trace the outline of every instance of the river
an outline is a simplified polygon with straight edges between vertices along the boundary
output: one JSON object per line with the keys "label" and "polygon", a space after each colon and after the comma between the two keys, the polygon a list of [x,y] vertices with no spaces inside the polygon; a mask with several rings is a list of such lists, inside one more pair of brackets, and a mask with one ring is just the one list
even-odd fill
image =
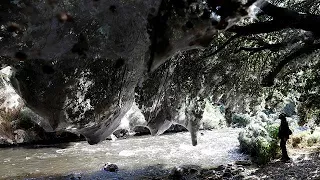
{"label": "river", "polygon": [[[194,165],[204,167],[210,167],[234,162],[236,160],[246,159],[247,157],[239,152],[238,147],[239,143],[237,139],[240,129],[227,128],[218,130],[208,131],[200,131],[197,146],[191,146],[190,134],[186,132],[156,136],[140,136],[114,141],[105,141],[96,145],[90,145],[86,142],[76,142],[51,146],[34,146],[7,148],[0,149],[0,179],[38,179],[40,176],[43,179],[62,177],[68,178],[64,175],[73,174],[82,174],[82,179],[93,179],[99,177],[102,179],[140,179],[141,176],[156,176],[167,173],[172,167],[184,165]],[[118,165],[119,169],[119,173],[111,173],[102,170],[103,165],[108,162]]]}

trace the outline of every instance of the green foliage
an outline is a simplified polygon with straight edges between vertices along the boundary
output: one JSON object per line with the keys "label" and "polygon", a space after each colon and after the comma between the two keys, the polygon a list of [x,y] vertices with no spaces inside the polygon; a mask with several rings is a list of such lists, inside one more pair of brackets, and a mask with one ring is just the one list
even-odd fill
{"label": "green foliage", "polygon": [[256,160],[255,158],[256,163],[261,164],[265,164],[270,161],[271,157],[271,152],[270,152],[272,148],[271,143],[270,143],[264,139],[260,138],[262,139],[258,139],[257,144],[256,153],[255,151],[256,155]]}
{"label": "green foliage", "polygon": [[232,118],[232,122],[231,123],[235,125],[237,127],[246,127],[251,121],[251,117],[249,115],[243,114],[233,114]]}
{"label": "green foliage", "polygon": [[267,125],[266,129],[269,134],[269,136],[273,139],[278,139],[279,125],[277,124],[273,124],[271,125]]}
{"label": "green foliage", "polygon": [[256,158],[256,163],[260,164],[264,164],[268,163],[271,159],[276,157],[280,150],[280,148],[278,144],[278,140],[277,136],[278,130],[278,126],[275,126],[271,125],[266,127],[268,134],[271,139],[265,140],[267,139],[259,139],[257,143],[258,145],[256,150],[257,150],[256,154],[257,160]]}
{"label": "green foliage", "polygon": [[244,131],[239,134],[240,149],[245,152],[249,154],[253,157],[253,161],[257,163],[258,164],[264,164],[268,163],[271,159],[276,157],[279,153],[280,148],[278,144],[278,140],[277,136],[278,130],[278,126],[277,124],[267,125],[265,127],[260,125],[261,124],[250,124],[250,127],[249,127]]}

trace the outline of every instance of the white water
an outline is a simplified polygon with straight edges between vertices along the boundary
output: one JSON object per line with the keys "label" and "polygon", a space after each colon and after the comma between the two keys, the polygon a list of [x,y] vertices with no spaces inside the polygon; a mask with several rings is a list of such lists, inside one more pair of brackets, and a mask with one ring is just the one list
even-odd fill
{"label": "white water", "polygon": [[[205,131],[200,131],[204,135],[199,135],[198,143],[195,147],[191,145],[189,132],[164,135],[154,137],[150,136],[136,137],[128,139],[113,141],[106,141],[96,145],[88,145],[87,142],[80,142],[72,143],[67,147],[62,148],[56,147],[32,148],[10,148],[0,150],[1,159],[0,160],[0,178],[7,179],[13,179],[37,177],[52,177],[74,173],[84,173],[83,179],[90,179],[94,176],[105,176],[104,179],[108,176],[112,179],[122,178],[127,179],[140,179],[136,177],[148,174],[152,171],[159,174],[161,170],[168,170],[175,166],[186,165],[195,165],[205,167],[210,167],[233,162],[236,160],[247,158],[243,155],[238,153],[238,141],[237,139],[239,130],[235,129],[221,129],[223,130]],[[118,165],[119,169],[119,173],[108,173],[102,170],[103,164],[110,162]]]}

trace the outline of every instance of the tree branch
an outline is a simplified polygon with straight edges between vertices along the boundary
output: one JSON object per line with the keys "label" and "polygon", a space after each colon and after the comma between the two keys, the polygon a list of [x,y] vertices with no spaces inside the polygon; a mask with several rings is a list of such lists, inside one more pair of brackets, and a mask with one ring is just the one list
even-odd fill
{"label": "tree branch", "polygon": [[285,23],[283,23],[279,21],[271,20],[273,21],[259,22],[250,24],[246,26],[236,26],[236,25],[228,29],[229,32],[233,32],[236,33],[241,36],[253,35],[255,34],[268,33],[281,30],[289,27],[289,25]]}
{"label": "tree branch", "polygon": [[252,53],[260,52],[261,51],[265,50],[269,50],[273,52],[279,51],[280,50],[288,46],[293,45],[293,44],[303,40],[306,41],[312,41],[313,39],[313,37],[309,37],[309,40],[305,39],[305,35],[307,34],[303,34],[299,36],[295,36],[287,40],[282,41],[284,42],[274,44],[270,44],[266,42],[261,39],[255,39],[257,40],[260,47],[240,47],[237,51],[237,52],[244,51],[248,51]]}
{"label": "tree branch", "polygon": [[275,44],[267,44],[263,46],[259,47],[240,47],[238,51],[236,52],[244,51],[248,51],[252,53],[260,52],[261,51],[265,50],[269,50],[273,52],[277,51],[286,46],[288,44],[286,43],[277,43]]}
{"label": "tree branch", "polygon": [[218,49],[211,53],[205,55],[200,58],[203,59],[204,59],[215,55],[221,51],[229,44],[235,39],[239,37],[241,37],[237,34],[235,35],[234,35],[231,37],[218,48]]}
{"label": "tree branch", "polygon": [[320,43],[316,43],[318,44],[305,44],[304,46],[297,50],[291,53],[287,56],[270,72],[262,79],[261,85],[264,87],[270,87],[274,85],[274,80],[276,77],[285,66],[289,63],[295,59],[300,57],[304,55],[308,55],[312,53],[316,50],[320,49]]}
{"label": "tree branch", "polygon": [[292,10],[286,8],[278,7],[268,2],[264,1],[262,4],[261,10],[267,15],[271,16],[274,20],[263,22],[259,22],[247,25],[248,26],[234,26],[227,31],[238,33],[240,36],[245,36],[254,34],[267,33],[281,30],[287,28],[301,29],[306,31],[310,31],[317,35],[320,35],[320,26],[316,25],[320,23],[320,16],[311,14],[302,14]]}

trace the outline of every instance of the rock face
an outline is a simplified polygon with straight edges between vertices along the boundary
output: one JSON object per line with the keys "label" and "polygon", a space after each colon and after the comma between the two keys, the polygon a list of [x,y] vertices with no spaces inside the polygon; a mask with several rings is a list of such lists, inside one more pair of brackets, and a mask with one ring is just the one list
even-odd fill
{"label": "rock face", "polygon": [[[134,101],[135,87],[147,77],[148,72],[154,71],[177,52],[209,45],[217,29],[222,30],[227,28],[238,19],[248,14],[248,9],[255,1],[242,2],[234,1],[217,2],[207,1],[136,0],[132,1],[123,0],[91,1],[84,0],[76,1],[19,1],[3,0],[0,5],[1,27],[0,55],[2,64],[12,65],[15,69],[14,74],[11,79],[13,86],[29,108],[42,118],[40,124],[45,125],[47,130],[57,131],[62,130],[83,134],[91,145],[106,139],[121,124],[121,120],[130,109]],[[203,111],[204,104],[202,91],[197,90],[199,96],[192,96],[185,104],[188,119],[183,125],[191,132],[193,139],[193,144],[196,144],[196,134]],[[172,119],[163,118],[167,113],[167,109],[155,107],[157,117],[148,118],[147,122],[152,134],[160,134],[170,127]],[[180,103],[183,95],[176,100]]]}
{"label": "rock face", "polygon": [[14,136],[13,136],[11,127],[10,123],[6,122],[2,120],[0,123],[0,145],[10,145],[14,143],[13,138],[14,140]]}
{"label": "rock face", "polygon": [[0,103],[0,145],[11,145],[18,144],[41,143],[53,143],[63,141],[74,140],[81,139],[76,135],[69,133],[57,133],[53,132],[52,128],[46,124],[46,121],[41,117],[28,108],[26,108],[24,103],[20,97],[13,88],[10,82],[10,78],[14,72],[13,72],[11,67],[5,67],[0,72]]}
{"label": "rock face", "polygon": [[18,114],[20,110],[24,105],[21,98],[17,94],[13,88],[10,83],[10,78],[12,75],[12,71],[11,67],[6,67],[0,71],[0,105],[0,144],[3,145],[7,145],[14,144],[15,140],[15,137],[13,132],[14,130],[11,125],[12,121]]}

